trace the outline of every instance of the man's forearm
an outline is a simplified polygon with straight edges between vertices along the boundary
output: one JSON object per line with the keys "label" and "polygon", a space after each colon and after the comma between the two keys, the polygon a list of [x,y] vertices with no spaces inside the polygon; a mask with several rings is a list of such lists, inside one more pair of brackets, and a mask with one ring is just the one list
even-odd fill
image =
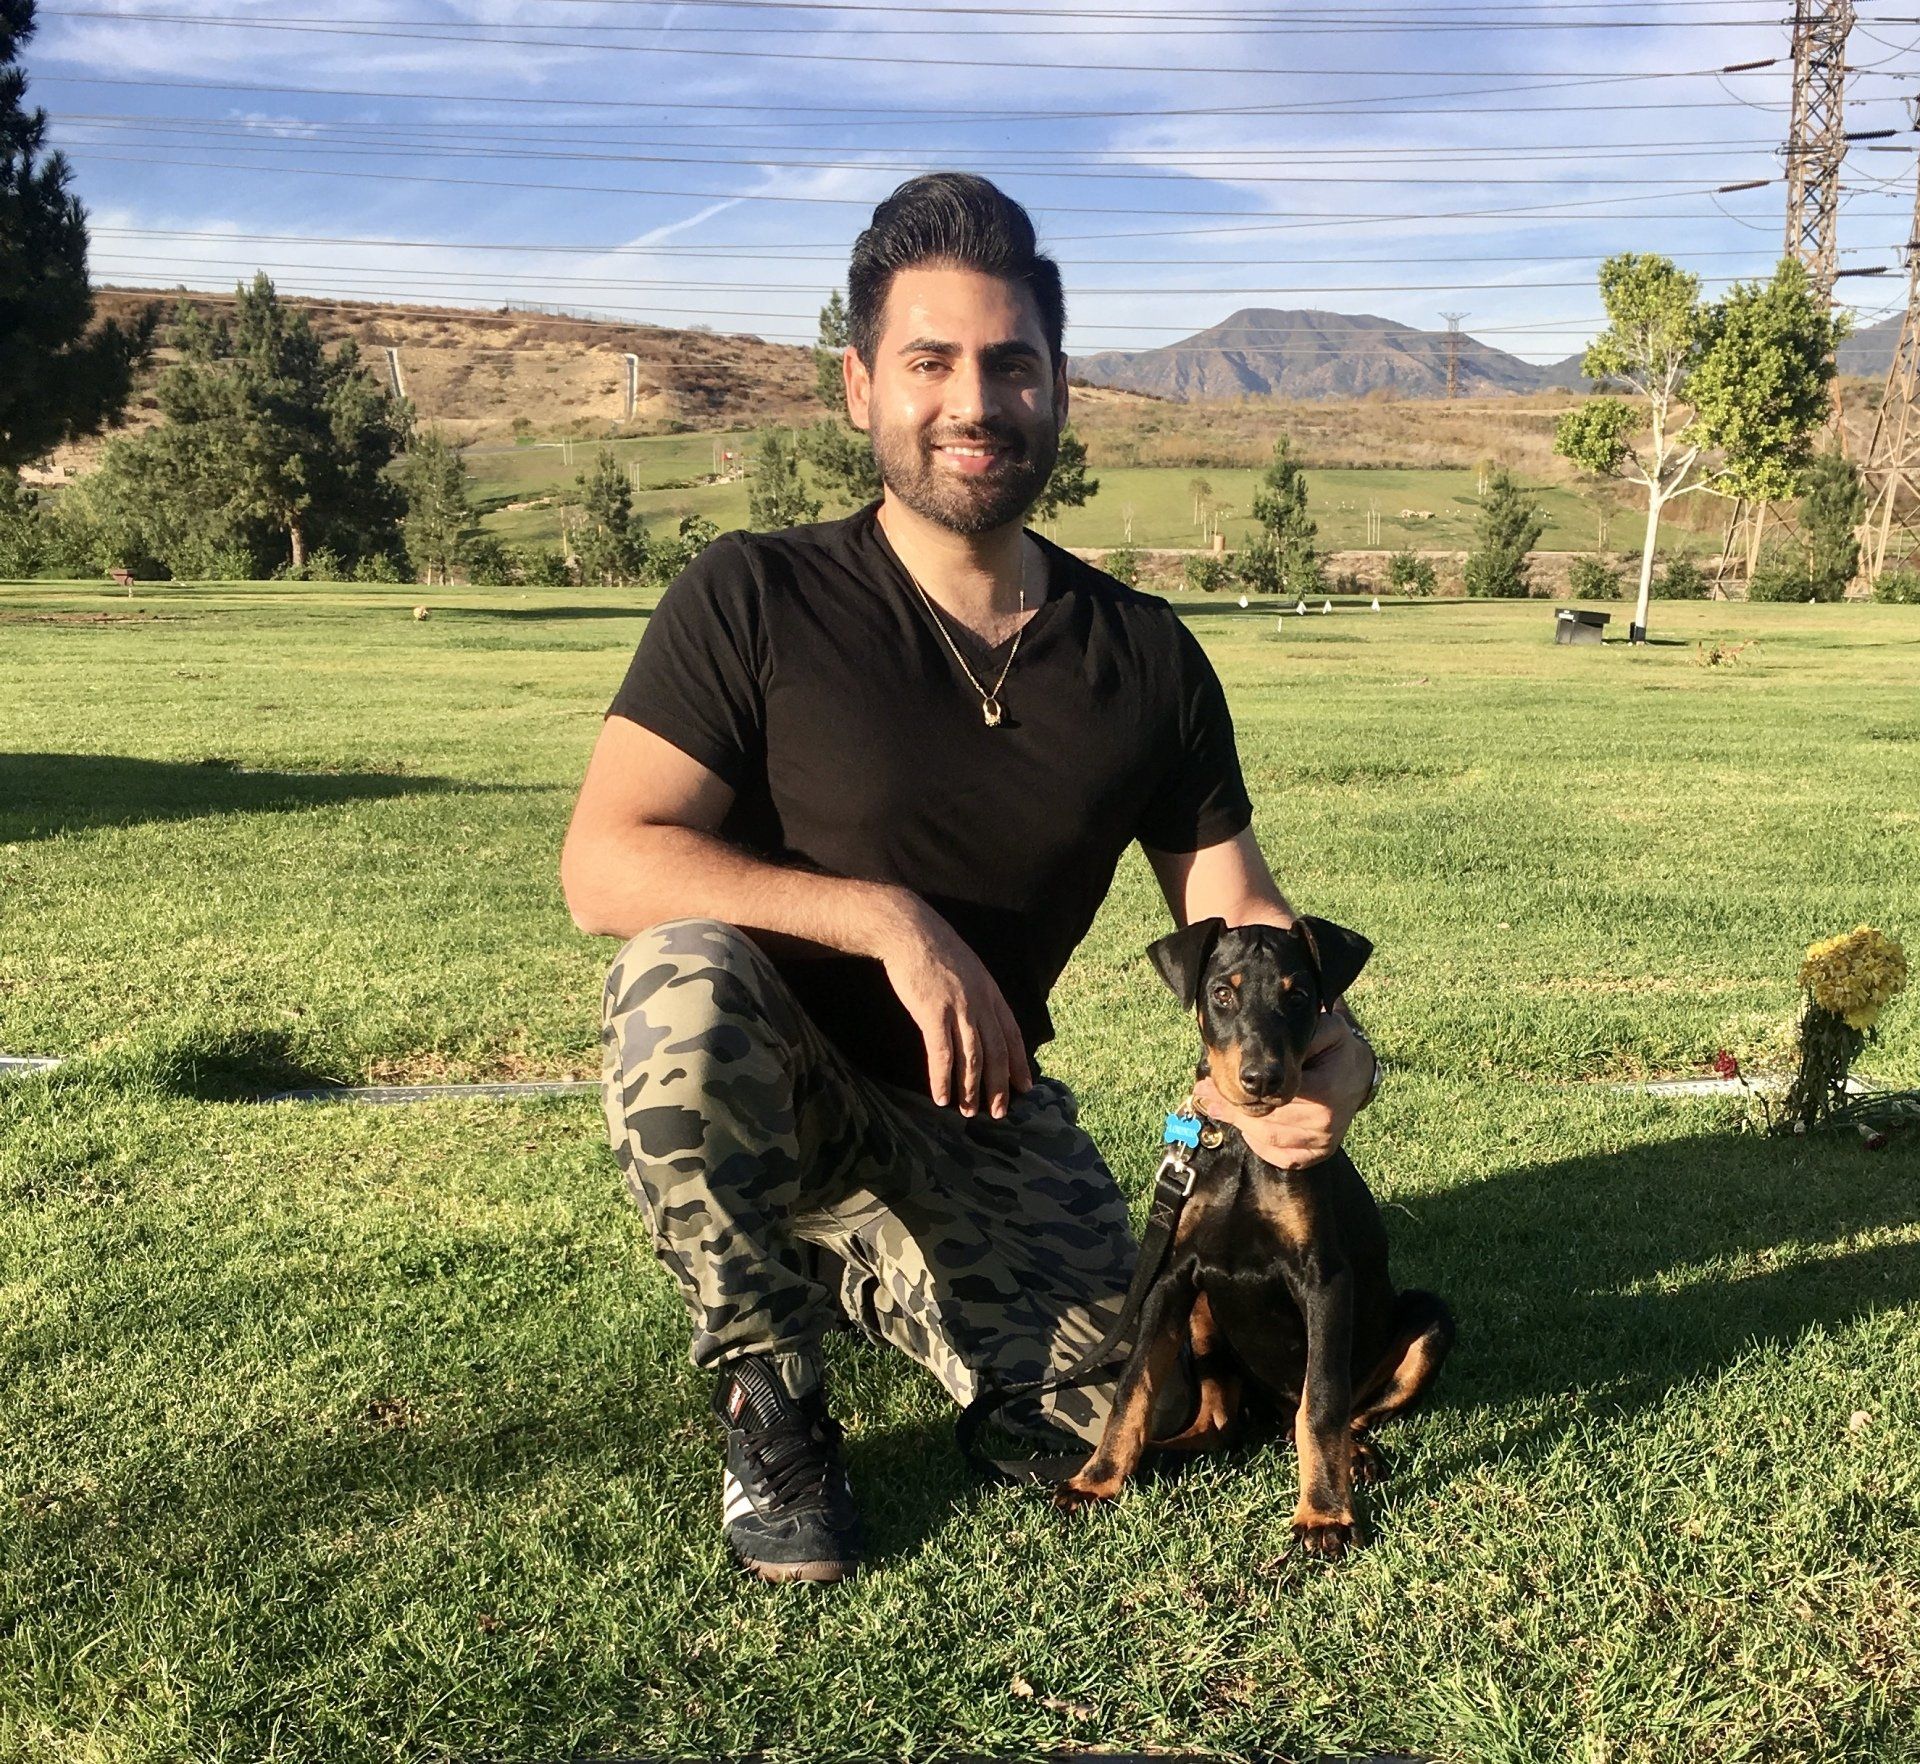
{"label": "man's forearm", "polygon": [[688,917],[715,918],[757,935],[771,947],[880,957],[911,924],[916,903],[905,889],[789,868],[750,855],[714,834],[658,823],[568,842],[561,860],[562,887],[575,924],[586,933],[627,939],[652,925]]}

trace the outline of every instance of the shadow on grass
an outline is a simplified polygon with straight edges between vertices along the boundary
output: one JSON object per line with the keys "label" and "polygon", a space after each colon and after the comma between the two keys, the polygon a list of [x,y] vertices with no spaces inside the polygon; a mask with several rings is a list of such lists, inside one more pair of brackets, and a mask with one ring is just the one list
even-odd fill
{"label": "shadow on grass", "polygon": [[181,820],[229,814],[291,811],[348,802],[453,793],[494,793],[519,787],[475,784],[439,777],[359,772],[303,773],[243,769],[237,762],[215,756],[196,762],[148,760],[114,755],[0,752],[0,841],[22,841],[95,828]]}
{"label": "shadow on grass", "polygon": [[1789,1345],[1801,1336],[1920,1300],[1920,1243],[1856,1246],[1861,1235],[1920,1223],[1920,1148],[1910,1144],[1872,1155],[1851,1138],[1784,1140],[1729,1134],[1705,1135],[1511,1169],[1412,1204],[1412,1220],[1397,1210],[1387,1214],[1399,1284],[1434,1287],[1448,1299],[1460,1323],[1459,1343],[1435,1391],[1437,1408],[1546,1404],[1530,1443],[1544,1450],[1582,1421],[1554,1400],[1577,1397],[1582,1414],[1623,1414],[1657,1406],[1677,1391],[1700,1387],[1757,1347]]}
{"label": "shadow on grass", "polygon": [[[1854,1236],[1920,1220],[1920,1158],[1910,1151],[1872,1156],[1851,1145],[1702,1136],[1518,1168],[1416,1203],[1414,1222],[1392,1211],[1399,1282],[1438,1289],[1456,1310],[1461,1336],[1421,1427],[1488,1405],[1537,1409],[1537,1418],[1494,1444],[1428,1452],[1394,1480],[1417,1491],[1452,1480],[1485,1455],[1536,1459],[1609,1417],[1628,1419],[1685,1391],[1711,1406],[1711,1381],[1760,1346],[1784,1345],[1920,1297],[1920,1243],[1847,1247]],[[239,1479],[236,1506],[215,1529],[281,1528],[353,1509],[368,1486],[383,1488],[390,1521],[459,1487],[509,1508],[530,1485],[556,1474],[660,1475],[659,1465],[689,1451],[711,1451],[701,1377],[681,1371],[634,1379],[611,1366],[546,1407],[498,1399],[476,1380],[464,1423],[420,1430],[350,1429],[294,1448],[274,1440]],[[955,1451],[949,1415],[856,1434],[847,1449],[874,1562],[909,1560],[985,1490]],[[181,1094],[257,1093],[289,1078],[286,1047],[264,1037],[256,1049],[170,1050]],[[508,1280],[519,1252],[507,1242],[455,1250],[399,1244],[388,1274],[406,1288],[447,1279],[450,1304],[464,1281]],[[246,1302],[272,1312],[276,1289],[265,1283]],[[403,1365],[412,1349],[399,1337],[391,1343]],[[389,1328],[429,1328],[428,1315]]]}
{"label": "shadow on grass", "polygon": [[631,607],[560,606],[541,608],[478,608],[466,607],[449,609],[445,616],[451,621],[488,620],[538,623],[552,621],[591,620],[647,620],[651,615],[651,608]]}
{"label": "shadow on grass", "polygon": [[248,1102],[285,1091],[323,1088],[341,1082],[337,1074],[319,1070],[297,1056],[290,1038],[279,1030],[246,1030],[171,1040],[142,1062],[140,1077],[162,1096],[209,1102]]}

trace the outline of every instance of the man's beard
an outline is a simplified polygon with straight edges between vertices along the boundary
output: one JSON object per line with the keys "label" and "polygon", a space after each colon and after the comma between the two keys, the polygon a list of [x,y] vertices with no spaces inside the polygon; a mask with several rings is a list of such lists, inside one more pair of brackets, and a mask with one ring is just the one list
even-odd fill
{"label": "man's beard", "polygon": [[[873,421],[869,434],[880,477],[890,492],[915,513],[961,536],[975,536],[1018,522],[1044,490],[1058,455],[1058,431],[1050,421],[1026,434],[1010,425],[984,424],[928,436],[908,428],[894,429]],[[1005,447],[992,469],[974,479],[940,469],[933,452],[940,445],[973,443]]]}

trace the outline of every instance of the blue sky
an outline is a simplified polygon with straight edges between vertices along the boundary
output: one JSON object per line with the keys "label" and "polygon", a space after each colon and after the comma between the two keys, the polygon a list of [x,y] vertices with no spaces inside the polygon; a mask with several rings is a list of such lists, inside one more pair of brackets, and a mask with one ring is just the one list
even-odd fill
{"label": "blue sky", "polygon": [[[1702,275],[1710,292],[1772,268],[1783,231],[1788,35],[1782,9],[1752,0],[1487,1],[1306,0],[1262,7],[1257,0],[930,0],[832,9],[781,0],[44,0],[25,66],[92,216],[97,281],[223,288],[263,266],[284,291],[490,305],[513,301],[804,341],[873,202],[914,170],[958,165],[990,174],[1030,207],[1067,274],[1071,352],[1167,343],[1245,306],[1333,308],[1437,329],[1452,310],[1472,334],[1539,361],[1579,349],[1598,318],[1593,271],[1612,250],[1661,250]],[[1841,218],[1842,263],[1890,273],[1839,284],[1864,321],[1901,305],[1914,171],[1907,97],[1920,93],[1920,22],[1896,0],[1863,0],[1849,52],[1848,128],[1899,128],[1892,151],[1853,149]],[[1769,57],[1775,66],[1736,75],[1710,71]]]}

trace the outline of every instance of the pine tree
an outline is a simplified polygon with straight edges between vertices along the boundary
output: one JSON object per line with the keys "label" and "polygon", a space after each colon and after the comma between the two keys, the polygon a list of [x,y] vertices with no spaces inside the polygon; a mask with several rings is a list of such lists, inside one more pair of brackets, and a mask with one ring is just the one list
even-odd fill
{"label": "pine tree", "polygon": [[1816,455],[1805,470],[1799,525],[1807,556],[1808,597],[1832,602],[1842,598],[1859,565],[1858,525],[1864,517],[1866,500],[1858,469],[1835,448]]}
{"label": "pine tree", "polygon": [[1476,526],[1476,542],[1463,571],[1468,595],[1524,599],[1529,589],[1528,557],[1545,530],[1546,520],[1535,497],[1504,469],[1496,468],[1488,475]]}
{"label": "pine tree", "polygon": [[61,154],[43,155],[47,114],[25,106],[26,77],[17,65],[18,51],[35,31],[33,0],[0,0],[0,474],[11,476],[67,439],[95,432],[120,418],[134,369],[146,354],[153,322],[149,312],[126,326],[109,323],[90,330],[95,309],[86,269],[88,238],[83,206],[68,192],[69,168]]}
{"label": "pine tree", "polygon": [[882,486],[869,438],[847,422],[842,360],[850,341],[846,305],[839,291],[835,290],[819,314],[818,343],[815,350],[817,396],[828,414],[807,428],[798,444],[817,481],[836,500],[855,508],[879,498]]}
{"label": "pine tree", "polygon": [[1062,508],[1082,506],[1099,492],[1099,480],[1087,477],[1087,448],[1069,424],[1061,431],[1055,463],[1046,485],[1030,511],[1032,518],[1043,524],[1052,521]]}
{"label": "pine tree", "polygon": [[753,529],[763,531],[808,523],[818,519],[821,503],[807,495],[793,431],[776,426],[763,433],[749,478],[749,517]]}
{"label": "pine tree", "polygon": [[328,357],[304,314],[282,305],[269,277],[238,288],[232,318],[210,323],[189,305],[180,309],[174,333],[180,360],[160,376],[155,394],[166,423],[139,440],[113,443],[104,467],[136,484],[153,505],[147,527],[160,562],[182,575],[171,552],[195,534],[221,550],[244,546],[264,569],[284,561],[302,572],[310,553],[323,548],[345,563],[398,551],[404,498],[385,470],[410,434],[410,413],[390,399],[362,366],[350,340]]}
{"label": "pine tree", "polygon": [[401,464],[399,478],[407,500],[405,534],[408,551],[422,580],[448,582],[450,569],[460,559],[467,530],[473,525],[468,472],[461,452],[436,426],[419,436]]}
{"label": "pine tree", "polygon": [[574,537],[574,551],[583,580],[609,585],[627,585],[639,577],[646,568],[648,541],[644,523],[633,516],[631,479],[611,447],[600,447],[590,468],[576,476],[580,521]]}
{"label": "pine tree", "polygon": [[1302,594],[1319,590],[1323,581],[1321,560],[1314,544],[1318,526],[1308,514],[1308,488],[1303,464],[1293,450],[1289,436],[1277,436],[1272,459],[1255,488],[1251,513],[1261,532],[1244,557],[1240,572],[1265,591]]}

